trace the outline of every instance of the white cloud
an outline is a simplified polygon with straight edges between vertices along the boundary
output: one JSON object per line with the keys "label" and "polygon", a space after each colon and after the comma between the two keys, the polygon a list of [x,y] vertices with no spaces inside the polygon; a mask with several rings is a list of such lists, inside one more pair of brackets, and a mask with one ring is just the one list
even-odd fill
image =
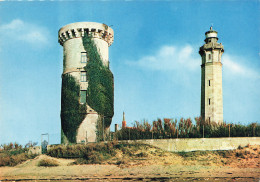
{"label": "white cloud", "polygon": [[[187,70],[191,71],[200,70],[201,59],[198,53],[198,50],[190,45],[183,46],[169,45],[164,45],[159,48],[153,55],[149,55],[141,57],[138,61],[127,61],[128,65],[133,65],[141,67],[145,69],[160,71],[174,70],[180,72]],[[224,72],[230,76],[235,77],[240,76],[245,77],[256,78],[260,78],[260,72],[242,64],[246,58],[236,56],[227,54],[224,53],[222,57],[223,66]]]}
{"label": "white cloud", "polygon": [[240,62],[244,62],[244,58],[241,58],[234,56],[226,54],[223,54],[222,60],[224,69],[226,69],[226,71],[228,74],[232,74],[234,76],[240,76],[254,78],[260,78],[260,73],[240,63]]}
{"label": "white cloud", "polygon": [[23,21],[19,19],[15,19],[10,22],[11,23],[0,25],[1,40],[5,39],[5,41],[10,40],[18,40],[26,42],[30,44],[37,45],[44,45],[48,44],[48,38],[49,34],[47,29],[43,27]]}
{"label": "white cloud", "polygon": [[8,24],[5,24],[0,26],[0,30],[5,30],[9,31],[12,30],[19,29],[24,26],[24,22],[18,19],[16,19],[14,20]]}
{"label": "white cloud", "polygon": [[20,39],[28,42],[33,44],[36,43],[36,44],[39,43],[47,43],[47,37],[46,39],[45,35],[38,31],[33,31],[31,32],[26,34],[20,37]]}
{"label": "white cloud", "polygon": [[142,67],[146,69],[156,70],[160,71],[173,70],[185,69],[192,70],[199,68],[201,62],[197,52],[191,45],[187,45],[183,47],[176,46],[172,45],[164,45],[156,51],[154,55],[150,55],[141,57],[138,61],[134,62],[132,61],[128,61],[126,62],[130,65],[136,65]]}

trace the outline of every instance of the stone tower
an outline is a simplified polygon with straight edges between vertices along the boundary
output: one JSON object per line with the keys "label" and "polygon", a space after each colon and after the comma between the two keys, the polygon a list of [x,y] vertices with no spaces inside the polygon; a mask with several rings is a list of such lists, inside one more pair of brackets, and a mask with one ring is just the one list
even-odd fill
{"label": "stone tower", "polygon": [[[62,130],[61,143],[71,143],[94,142],[97,140],[97,122],[99,118],[99,114],[95,110],[91,108],[87,102],[87,91],[89,84],[85,67],[89,60],[88,53],[83,44],[83,37],[87,35],[91,36],[102,61],[103,65],[109,69],[109,52],[108,48],[113,43],[114,37],[114,31],[109,27],[107,25],[93,22],[78,22],[76,23],[68,24],[60,29],[58,33],[58,41],[63,48],[63,64],[62,83],[62,87],[66,87],[70,83],[75,84],[67,87],[75,88],[77,89],[68,93],[70,94],[64,94],[62,89],[61,122]],[[76,103],[69,100],[73,93],[76,99]],[[72,81],[65,83],[64,79],[69,77]],[[79,108],[85,108],[79,112]],[[76,112],[80,114],[74,114],[76,109],[78,109]],[[76,106],[72,106],[73,103]],[[74,134],[70,133],[74,131]]]}
{"label": "stone tower", "polygon": [[201,114],[202,120],[210,123],[214,122],[219,124],[223,122],[223,109],[222,86],[222,66],[221,57],[224,51],[224,48],[222,44],[217,42],[218,41],[217,32],[210,27],[210,30],[205,33],[206,38],[205,39],[205,44],[200,47],[199,53],[202,59],[201,70]]}

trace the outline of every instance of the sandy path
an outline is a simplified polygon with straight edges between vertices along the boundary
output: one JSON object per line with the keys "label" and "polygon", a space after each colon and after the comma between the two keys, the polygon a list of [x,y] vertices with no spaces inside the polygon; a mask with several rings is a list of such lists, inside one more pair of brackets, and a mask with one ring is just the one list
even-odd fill
{"label": "sandy path", "polygon": [[44,179],[82,179],[117,179],[132,178],[138,179],[149,178],[147,179],[156,178],[166,179],[169,178],[220,178],[240,178],[246,181],[260,181],[260,168],[234,168],[226,167],[204,166],[193,166],[171,165],[161,165],[139,166],[133,167],[121,168],[115,165],[75,165],[73,166],[43,167],[31,166],[20,168],[22,167],[0,167],[1,172],[0,177],[1,180],[11,180],[24,179],[22,180],[31,179],[37,180]]}

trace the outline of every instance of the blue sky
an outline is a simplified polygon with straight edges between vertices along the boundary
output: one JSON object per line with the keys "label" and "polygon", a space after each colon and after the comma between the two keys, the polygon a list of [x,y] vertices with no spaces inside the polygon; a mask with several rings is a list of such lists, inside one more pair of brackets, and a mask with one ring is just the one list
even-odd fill
{"label": "blue sky", "polygon": [[17,142],[24,144],[30,141],[40,142],[42,133],[50,133],[50,143],[60,143],[60,104],[62,61],[62,48],[57,42],[59,28],[69,23],[85,21],[105,23],[113,28],[115,33],[115,39],[113,44],[109,49],[110,66],[115,78],[115,113],[111,127],[113,131],[115,123],[121,124],[123,111],[125,111],[127,124],[131,125],[135,121],[147,120],[151,122],[159,118],[170,118],[191,117],[192,119],[200,114],[200,67],[201,61],[198,53],[199,47],[204,44],[204,34],[213,22],[213,28],[218,31],[219,40],[224,46],[225,52],[222,58],[223,64],[223,87],[224,121],[244,124],[260,121],[260,85],[259,32],[260,28],[259,15],[259,1],[197,1],[196,3],[175,1],[168,1],[160,2],[154,1],[144,2],[131,1],[73,2],[0,2],[0,9],[0,134],[0,143]]}

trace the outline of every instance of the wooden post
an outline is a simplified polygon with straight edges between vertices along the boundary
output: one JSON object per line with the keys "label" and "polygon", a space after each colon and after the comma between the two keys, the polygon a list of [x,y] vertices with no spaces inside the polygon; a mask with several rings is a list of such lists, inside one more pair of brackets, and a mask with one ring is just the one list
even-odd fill
{"label": "wooden post", "polygon": [[203,126],[203,139],[204,137],[204,124]]}
{"label": "wooden post", "polygon": [[129,141],[130,139],[130,127],[129,129]]}
{"label": "wooden post", "polygon": [[229,138],[230,136],[230,123],[229,125]]}
{"label": "wooden post", "polygon": [[103,125],[102,123],[103,127],[103,141],[105,141],[104,130],[104,115],[103,117]]}

